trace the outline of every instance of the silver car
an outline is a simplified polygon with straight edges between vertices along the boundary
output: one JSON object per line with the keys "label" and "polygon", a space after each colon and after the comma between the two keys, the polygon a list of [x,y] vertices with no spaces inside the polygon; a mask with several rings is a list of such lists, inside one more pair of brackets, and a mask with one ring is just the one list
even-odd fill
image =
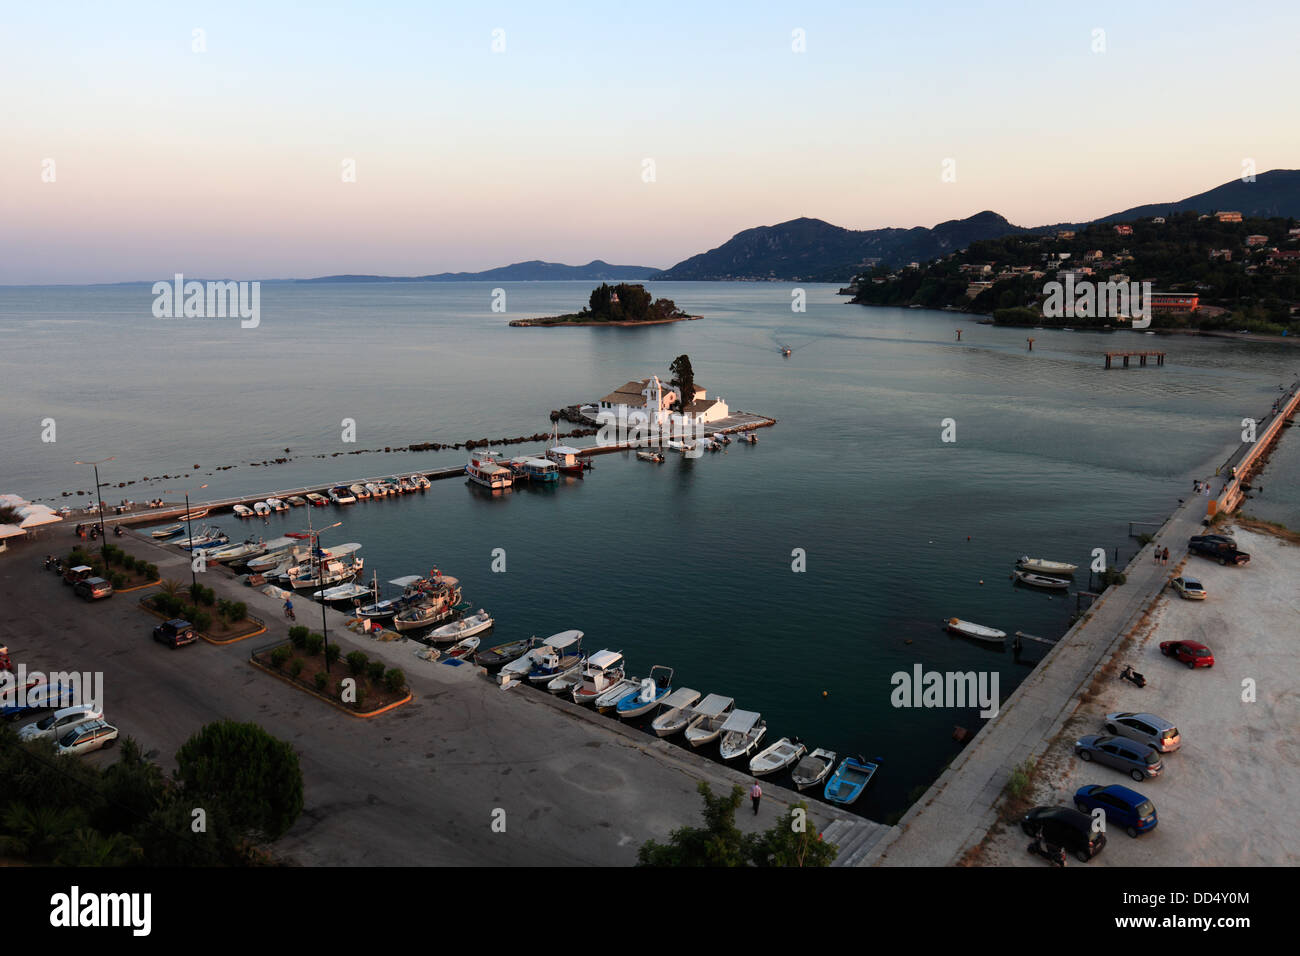
{"label": "silver car", "polygon": [[46,738],[58,738],[79,724],[87,721],[101,719],[104,713],[89,705],[81,705],[60,709],[38,721],[24,726],[19,732],[19,739],[25,741]]}
{"label": "silver car", "polygon": [[1105,720],[1105,728],[1108,733],[1129,738],[1149,746],[1161,753],[1170,753],[1181,747],[1181,738],[1178,728],[1172,723],[1156,715],[1145,713],[1116,712],[1107,714]]}
{"label": "silver car", "polygon": [[1135,780],[1140,782],[1157,776],[1162,772],[1163,766],[1159,753],[1149,746],[1120,736],[1098,735],[1089,735],[1077,740],[1074,749],[1077,756],[1085,762],[1093,761],[1125,771]]}

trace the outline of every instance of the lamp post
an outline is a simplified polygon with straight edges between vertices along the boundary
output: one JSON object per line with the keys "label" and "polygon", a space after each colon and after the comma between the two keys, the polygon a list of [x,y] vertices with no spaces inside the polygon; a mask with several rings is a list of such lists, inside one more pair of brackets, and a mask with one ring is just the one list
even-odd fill
{"label": "lamp post", "polygon": [[[192,525],[190,516],[189,489],[164,489],[164,494],[183,493],[185,497],[185,519],[187,534],[190,544],[190,551],[193,552],[193,540]],[[192,603],[197,607],[198,603],[197,591],[198,591],[193,559],[191,555],[190,565],[191,569],[192,585],[190,594]],[[206,483],[193,490],[200,490],[209,487]]]}
{"label": "lamp post", "polygon": [[98,464],[109,462],[116,459],[114,455],[107,458],[95,461],[77,461],[73,464],[82,465],[88,465],[93,467],[99,515],[99,525],[101,541],[101,549],[104,560],[104,572],[108,574],[107,541],[106,534],[104,529],[103,516],[104,511],[98,473]]}
{"label": "lamp post", "polygon": [[322,629],[326,673],[330,673],[330,665],[328,653],[328,643],[326,613],[326,602],[323,593],[325,589],[324,578],[324,562],[321,553],[319,538],[322,531],[340,527],[343,522],[337,522],[325,528],[312,530],[309,517],[309,526],[306,532],[310,537],[317,564],[318,574],[318,585],[321,589]]}

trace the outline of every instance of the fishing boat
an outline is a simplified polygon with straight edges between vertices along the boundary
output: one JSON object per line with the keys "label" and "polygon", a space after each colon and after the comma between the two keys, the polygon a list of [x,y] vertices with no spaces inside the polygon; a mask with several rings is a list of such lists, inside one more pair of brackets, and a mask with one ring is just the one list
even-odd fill
{"label": "fishing boat", "polygon": [[256,515],[264,517],[272,513],[272,509],[267,501],[259,501],[254,503],[253,510]]}
{"label": "fishing boat", "polygon": [[292,507],[306,506],[307,502],[302,496],[298,496],[290,496],[287,500]]}
{"label": "fishing boat", "polygon": [[1077,565],[1038,558],[1031,558],[1027,556],[1021,556],[1016,564],[1018,569],[1045,575],[1072,576],[1077,569]]}
{"label": "fishing boat", "polygon": [[529,638],[514,641],[493,647],[485,651],[480,651],[474,656],[475,663],[487,669],[498,668],[515,660],[531,649],[534,639]]}
{"label": "fishing boat", "polygon": [[247,559],[243,562],[250,572],[259,573],[270,571],[286,563],[295,564],[310,556],[310,546],[305,544],[296,544],[294,540],[286,537],[279,537],[263,543],[264,553]]}
{"label": "fishing boat", "polygon": [[355,503],[356,498],[346,486],[340,485],[332,488],[329,497],[332,503],[339,505],[346,505]]}
{"label": "fishing boat", "polygon": [[514,480],[514,475],[508,467],[498,464],[489,452],[485,454],[473,454],[466,466],[466,473],[471,481],[481,486],[494,490],[503,490],[511,487]]}
{"label": "fishing boat", "polygon": [[431,482],[425,475],[416,473],[410,476],[409,481],[414,485],[417,490],[421,491],[426,490],[430,487]]}
{"label": "fishing boat", "polygon": [[184,522],[198,520],[208,516],[210,508],[201,508],[185,513],[178,517],[177,521]]}
{"label": "fishing boat", "polygon": [[860,796],[878,768],[878,762],[872,762],[853,757],[847,757],[841,763],[825,786],[824,797],[827,801],[846,806],[855,802]]}
{"label": "fishing boat", "polygon": [[232,509],[233,513],[238,517],[243,518],[248,518],[253,517],[255,513],[252,508],[242,504],[235,504]]}
{"label": "fishing boat", "polygon": [[1016,581],[1027,586],[1051,590],[1067,590],[1071,584],[1067,579],[1043,575],[1017,569],[1013,574]]}
{"label": "fishing boat", "polygon": [[749,772],[753,777],[769,775],[790,766],[807,752],[807,747],[796,739],[784,737],[758,753],[749,761]]}
{"label": "fishing boat", "polygon": [[470,636],[479,634],[493,627],[494,620],[485,610],[481,609],[475,614],[464,618],[458,621],[436,628],[426,638],[435,643],[454,642]]}
{"label": "fishing boat", "polygon": [[313,600],[335,605],[349,607],[371,595],[371,589],[363,585],[349,582],[343,584],[317,591],[312,594]]}
{"label": "fishing boat", "polygon": [[173,537],[182,533],[185,529],[185,524],[175,524],[156,529],[151,532],[151,536],[156,539],[163,539]]}
{"label": "fishing boat", "polygon": [[651,723],[651,730],[661,738],[671,736],[683,730],[696,715],[692,707],[701,697],[700,692],[684,687],[672,691],[660,704],[661,711]]}
{"label": "fishing boat", "polygon": [[800,791],[819,785],[830,775],[834,768],[837,755],[834,751],[818,748],[800,760],[792,772],[792,780]]}
{"label": "fishing boat", "polygon": [[289,586],[296,590],[314,587],[323,588],[352,581],[363,571],[364,559],[353,556],[362,546],[358,543],[345,543],[326,549],[315,549],[308,561],[289,568],[287,572]]}
{"label": "fishing boat", "polygon": [[369,492],[372,498],[382,498],[387,496],[387,490],[380,485],[374,482],[369,482],[365,484],[365,489]]}
{"label": "fishing boat", "polygon": [[523,681],[532,671],[536,665],[541,655],[550,649],[534,636],[530,640],[531,645],[528,650],[513,661],[502,666],[499,672],[499,680],[503,684],[513,681]]}
{"label": "fishing boat", "polygon": [[264,553],[265,549],[259,542],[249,539],[240,544],[224,547],[207,554],[207,559],[218,563],[237,562],[257,557]]}
{"label": "fishing boat", "polygon": [[584,472],[592,467],[589,460],[582,457],[582,450],[571,446],[562,445],[558,444],[558,425],[556,435],[556,443],[545,450],[545,457],[555,463],[560,473],[578,477],[584,477]]}
{"label": "fishing boat", "polygon": [[631,719],[645,714],[659,707],[673,691],[671,683],[674,672],[672,668],[656,665],[651,668],[650,674],[641,684],[638,690],[621,698],[614,707],[620,719]]}
{"label": "fishing boat", "polygon": [[685,442],[673,439],[668,439],[663,442],[663,446],[670,451],[675,451],[684,454],[695,450],[696,444],[692,442]]}
{"label": "fishing boat", "polygon": [[581,653],[582,632],[578,630],[569,630],[553,635],[547,639],[541,649],[541,653],[535,655],[533,669],[526,675],[529,682],[535,684],[548,684],[556,678],[575,671],[581,667],[584,659]]}
{"label": "fishing boat", "polygon": [[954,617],[948,619],[945,623],[945,628],[952,633],[989,643],[1002,643],[1006,637],[1006,633],[1000,630],[966,621]]}
{"label": "fishing boat", "polygon": [[560,696],[571,696],[573,691],[584,679],[584,670],[588,660],[584,658],[580,660],[579,665],[569,672],[556,677],[547,683],[546,688],[549,693]]}
{"label": "fishing boat", "polygon": [[307,502],[314,507],[321,507],[326,506],[330,503],[328,498],[318,493],[313,492],[306,495]]}
{"label": "fishing boat", "polygon": [[629,676],[624,678],[612,685],[603,693],[597,696],[593,703],[598,712],[605,713],[615,709],[620,700],[632,693],[636,692],[642,685],[641,679]]}
{"label": "fishing boat", "polygon": [[417,630],[439,624],[453,615],[461,598],[461,591],[457,577],[443,575],[436,582],[429,582],[418,588],[419,594],[409,605],[397,613],[393,619],[393,627],[400,632]]}
{"label": "fishing boat", "polygon": [[369,492],[363,484],[359,483],[354,483],[348,487],[353,496],[358,500],[368,500],[371,496]]}
{"label": "fishing boat", "polygon": [[609,650],[602,650],[588,658],[587,664],[582,670],[582,679],[573,689],[571,696],[575,703],[582,704],[592,703],[605,692],[625,677],[625,664],[622,653]]}
{"label": "fishing boat", "polygon": [[661,463],[665,460],[663,455],[656,452],[644,451],[638,451],[635,456],[640,460]]}
{"label": "fishing boat", "polygon": [[421,593],[418,586],[426,580],[418,575],[413,575],[392,579],[388,583],[402,589],[402,596],[378,601],[378,584],[377,579],[372,585],[371,592],[374,599],[372,603],[361,607],[357,612],[359,617],[375,621],[390,619],[410,605],[417,602]]}
{"label": "fishing boat", "polygon": [[476,635],[465,638],[457,643],[445,652],[444,656],[450,658],[455,658],[468,659],[479,647],[481,638]]}
{"label": "fishing boat", "polygon": [[266,501],[267,505],[275,512],[288,511],[290,506],[284,501],[278,498],[268,498]]}
{"label": "fishing boat", "polygon": [[191,537],[168,542],[178,546],[185,550],[193,550],[197,548],[212,549],[229,543],[229,537],[218,528],[209,529],[205,526],[199,533]]}
{"label": "fishing boat", "polygon": [[694,714],[685,731],[685,736],[688,743],[697,748],[716,740],[720,733],[723,725],[734,709],[735,703],[733,698],[715,694],[711,694],[693,708]]}
{"label": "fishing boat", "polygon": [[758,712],[733,710],[721,726],[720,756],[725,761],[748,755],[753,751],[766,732],[766,723]]}

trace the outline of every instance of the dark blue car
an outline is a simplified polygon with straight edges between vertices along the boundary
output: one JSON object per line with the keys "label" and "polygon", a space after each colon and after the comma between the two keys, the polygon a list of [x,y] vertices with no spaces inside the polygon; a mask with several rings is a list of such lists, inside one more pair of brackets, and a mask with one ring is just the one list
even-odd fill
{"label": "dark blue car", "polygon": [[1129,836],[1134,838],[1157,827],[1157,814],[1153,803],[1146,797],[1122,785],[1085,785],[1075,793],[1075,805],[1079,811],[1090,814],[1097,806],[1103,810],[1108,823],[1123,827]]}

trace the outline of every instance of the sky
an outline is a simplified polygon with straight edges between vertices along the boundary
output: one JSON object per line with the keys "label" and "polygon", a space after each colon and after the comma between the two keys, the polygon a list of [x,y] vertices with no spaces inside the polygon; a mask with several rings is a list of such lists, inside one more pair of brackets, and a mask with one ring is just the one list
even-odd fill
{"label": "sky", "polygon": [[528,259],[666,266],[721,244],[740,230],[808,215],[854,229],[933,224],[991,209],[1022,226],[1089,219],[1144,203],[1176,200],[1241,177],[1243,159],[1263,170],[1300,167],[1300,130],[1294,103],[1300,3],[1257,3],[858,3],[428,3],[180,2],[8,4],[0,20],[0,285],[151,281],[176,274],[252,279],[354,273],[405,275],[484,269]]}

